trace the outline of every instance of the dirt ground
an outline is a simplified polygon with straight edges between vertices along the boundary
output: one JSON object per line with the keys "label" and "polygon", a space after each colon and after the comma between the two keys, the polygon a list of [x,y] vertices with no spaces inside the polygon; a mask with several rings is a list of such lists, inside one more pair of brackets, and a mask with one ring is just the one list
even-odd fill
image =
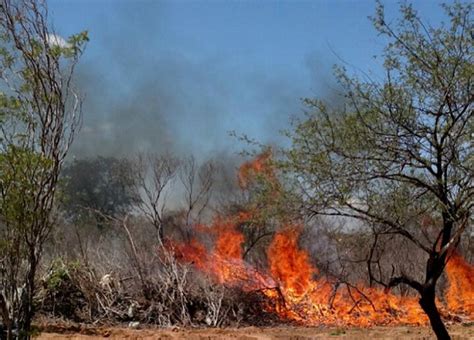
{"label": "dirt ground", "polygon": [[[54,339],[86,340],[105,339],[128,339],[132,340],[171,339],[208,340],[221,339],[260,340],[269,339],[289,339],[293,340],[302,339],[332,339],[336,338],[355,339],[434,339],[433,333],[426,327],[376,327],[368,329],[349,328],[285,327],[259,328],[255,327],[215,329],[184,329],[180,328],[158,329],[133,329],[116,327],[110,328],[105,327],[101,328],[85,328],[64,330],[58,329],[53,329],[40,333],[35,339],[41,340]],[[474,339],[474,324],[458,324],[449,326],[449,331],[453,339]]]}

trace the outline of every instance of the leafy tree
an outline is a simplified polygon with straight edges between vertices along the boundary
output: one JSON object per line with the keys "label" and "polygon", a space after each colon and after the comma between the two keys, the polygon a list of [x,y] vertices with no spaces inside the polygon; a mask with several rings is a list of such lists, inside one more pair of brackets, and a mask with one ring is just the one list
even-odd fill
{"label": "leafy tree", "polygon": [[46,7],[42,2],[27,0],[16,1],[0,0],[0,71],[2,83],[0,87],[0,297],[0,314],[9,339],[14,337],[13,328],[18,328],[18,338],[29,338],[32,320],[35,310],[34,298],[36,290],[35,278],[45,242],[53,225],[53,210],[59,173],[63,162],[78,126],[81,112],[81,101],[71,84],[75,66],[87,40],[87,32],[72,36],[66,41],[59,38],[49,27]]}
{"label": "leafy tree", "polygon": [[126,159],[119,159],[111,157],[98,157],[91,159],[87,159],[75,160],[71,163],[65,166],[62,173],[63,179],[63,205],[67,215],[77,221],[84,218],[94,216],[101,222],[104,216],[113,217],[118,217],[129,211],[134,203],[138,201],[138,194],[135,188],[135,176],[131,162]]}
{"label": "leafy tree", "polygon": [[[388,240],[395,235],[407,239],[410,245],[425,253],[425,273],[418,279],[414,274],[400,271],[384,282],[380,277],[371,277],[388,288],[401,284],[408,285],[419,293],[421,306],[428,316],[433,329],[438,339],[450,339],[435,303],[436,285],[452,252],[457,246],[471,220],[473,204],[473,100],[473,37],[472,4],[457,3],[443,6],[450,23],[435,28],[426,26],[411,5],[401,5],[401,18],[392,24],[386,22],[383,5],[378,4],[373,23],[380,34],[389,40],[383,54],[385,75],[381,81],[353,76],[343,69],[338,69],[336,73],[345,94],[344,107],[333,107],[316,98],[304,100],[309,109],[306,118],[296,122],[293,129],[288,133],[292,143],[280,165],[292,180],[302,199],[302,205],[311,214],[343,216],[366,222],[367,231],[374,234],[374,248],[379,240]],[[429,215],[432,221],[430,227],[424,229],[422,219]],[[369,258],[369,272],[372,263]]]}

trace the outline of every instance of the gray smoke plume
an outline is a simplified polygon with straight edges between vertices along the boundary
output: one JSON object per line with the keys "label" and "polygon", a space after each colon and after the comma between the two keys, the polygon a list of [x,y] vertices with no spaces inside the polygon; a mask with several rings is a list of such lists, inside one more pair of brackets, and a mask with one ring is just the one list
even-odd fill
{"label": "gray smoke plume", "polygon": [[[302,111],[300,98],[320,93],[324,88],[330,64],[317,58],[316,53],[301,61],[299,68],[306,71],[308,75],[294,74],[295,64],[277,72],[267,69],[260,69],[253,65],[238,67],[227,50],[201,59],[184,55],[175,49],[162,46],[162,16],[167,15],[158,2],[146,2],[146,6],[132,6],[133,2],[127,3],[119,2],[112,13],[88,17],[84,24],[90,26],[90,45],[78,70],[77,85],[85,96],[83,108],[84,115],[83,126],[73,145],[72,156],[78,158],[98,155],[123,157],[141,151],[165,152],[181,155],[193,154],[201,160],[210,158],[217,154],[234,154],[246,147],[227,133],[232,130],[239,134],[246,134],[264,143],[279,144],[283,139],[277,131],[288,126],[289,117]],[[111,24],[107,30],[104,25],[96,25],[99,20],[108,20]]]}

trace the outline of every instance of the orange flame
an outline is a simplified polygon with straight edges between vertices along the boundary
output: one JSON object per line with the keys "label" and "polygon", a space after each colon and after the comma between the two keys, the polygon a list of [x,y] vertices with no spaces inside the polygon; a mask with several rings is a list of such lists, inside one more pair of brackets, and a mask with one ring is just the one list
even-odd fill
{"label": "orange flame", "polygon": [[271,275],[280,285],[280,293],[286,305],[278,310],[281,317],[311,325],[319,324],[368,326],[379,324],[424,324],[428,320],[419,306],[416,298],[406,297],[401,297],[385,292],[381,289],[369,288],[363,286],[339,285],[332,283],[327,279],[315,279],[314,277],[319,271],[310,262],[308,253],[297,246],[299,234],[297,228],[289,228],[277,234],[269,248],[268,252]]}
{"label": "orange flame", "polygon": [[[417,325],[427,324],[428,319],[419,305],[417,298],[412,296],[400,296],[380,288],[367,287],[362,284],[353,285],[330,278],[322,277],[319,271],[311,262],[309,254],[298,246],[301,226],[288,226],[275,234],[271,243],[267,250],[268,272],[261,272],[243,260],[243,247],[245,239],[239,228],[240,224],[253,219],[259,213],[251,209],[229,217],[216,217],[210,226],[198,226],[197,231],[213,238],[213,246],[208,249],[197,238],[186,244],[172,245],[178,259],[192,264],[217,282],[229,286],[236,286],[246,291],[259,290],[267,297],[268,303],[264,308],[277,314],[282,320],[291,320],[307,325],[348,325],[366,327],[376,325],[394,325],[398,324]],[[448,263],[446,269],[449,285],[445,298],[447,303],[440,306],[443,310],[461,313],[474,320],[474,267],[470,265],[459,256],[455,254]],[[242,165],[239,172],[239,183],[243,189],[247,188],[256,174],[262,174],[276,181],[269,162],[271,154],[268,152],[261,155],[251,162]]]}
{"label": "orange flame", "polygon": [[[342,284],[328,278],[322,278],[317,268],[311,264],[309,254],[298,246],[299,228],[293,226],[278,232],[267,250],[269,273],[260,272],[242,259],[242,248],[244,237],[237,227],[240,220],[238,216],[227,218],[216,218],[212,225],[208,228],[209,232],[215,235],[214,248],[210,251],[195,239],[187,244],[174,246],[179,259],[192,263],[200,270],[206,273],[217,282],[229,286],[237,286],[247,291],[260,289],[272,303],[268,304],[267,309],[278,314],[283,320],[291,320],[307,325],[347,325],[365,327],[376,325],[424,325],[429,321],[418,303],[418,298],[411,296],[399,296],[379,288],[374,288],[358,285]],[[474,319],[474,268],[457,255],[448,262],[446,269],[449,281],[449,286],[445,297],[447,304],[440,306],[444,311],[465,314],[470,320]]]}
{"label": "orange flame", "polygon": [[446,272],[448,278],[449,284],[446,295],[446,300],[449,311],[465,314],[474,320],[474,267],[468,263],[458,254],[454,254],[447,263]]}
{"label": "orange flame", "polygon": [[194,238],[188,243],[175,243],[170,240],[167,240],[166,248],[172,250],[176,257],[179,261],[193,264],[196,267],[201,270],[206,269],[205,264],[208,260],[208,253],[206,247]]}
{"label": "orange flame", "polygon": [[206,247],[196,239],[191,240],[191,242],[182,244],[174,244],[170,241],[167,247],[174,251],[178,259],[184,262],[190,263],[219,283],[231,286],[238,286],[244,289],[249,290],[262,288],[275,285],[271,279],[263,275],[253,268],[242,259],[242,247],[244,240],[244,235],[236,229],[242,220],[248,218],[249,214],[237,214],[239,215],[225,218],[221,217],[216,217],[210,226],[200,226],[199,231],[214,237],[214,247],[212,251],[207,251]]}
{"label": "orange flame", "polygon": [[298,230],[295,228],[289,228],[288,230],[276,234],[268,250],[268,258],[271,276],[287,288],[292,290],[299,295],[302,295],[310,284],[312,276],[318,272],[310,265],[308,253],[298,249],[297,243],[298,241]]}
{"label": "orange flame", "polygon": [[256,176],[261,175],[273,182],[275,179],[274,169],[271,165],[271,160],[272,154],[271,150],[267,150],[252,160],[244,163],[240,166],[238,174],[238,180],[240,188],[247,189],[250,184],[256,179]]}

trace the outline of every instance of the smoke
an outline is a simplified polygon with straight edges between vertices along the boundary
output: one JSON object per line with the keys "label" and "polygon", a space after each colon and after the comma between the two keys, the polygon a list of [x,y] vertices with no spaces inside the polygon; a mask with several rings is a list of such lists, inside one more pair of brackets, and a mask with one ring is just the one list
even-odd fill
{"label": "smoke", "polygon": [[[77,86],[85,96],[83,106],[83,126],[74,143],[71,154],[75,157],[92,157],[96,155],[124,157],[140,151],[165,152],[181,155],[193,154],[202,161],[218,154],[234,154],[246,147],[228,135],[229,130],[248,135],[264,143],[280,144],[284,138],[277,131],[287,127],[289,116],[301,112],[302,108],[300,98],[313,95],[314,90],[321,90],[313,75],[327,73],[328,65],[316,65],[313,59],[302,60],[300,65],[285,65],[277,70],[263,66],[243,64],[241,56],[216,49],[215,54],[202,56],[188,55],[168,42],[173,40],[166,36],[165,24],[166,8],[161,8],[159,2],[147,2],[147,6],[131,6],[132,3],[120,3],[106,16],[93,12],[85,23],[89,25],[91,41],[77,72]],[[99,25],[106,17],[109,25]]]}
{"label": "smoke", "polygon": [[281,85],[286,81],[278,79],[267,79],[265,75],[251,74],[240,76],[230,73],[226,64],[214,65],[209,61],[194,63],[182,57],[172,56],[166,56],[151,60],[147,60],[144,66],[128,67],[122,72],[134,74],[129,80],[125,91],[113,91],[114,84],[105,77],[101,77],[99,71],[82,71],[79,76],[81,84],[86,90],[86,97],[84,103],[84,125],[75,147],[75,152],[79,154],[103,153],[115,155],[132,153],[139,150],[166,151],[182,154],[192,153],[202,157],[233,146],[237,142],[228,136],[228,131],[234,130],[238,133],[244,133],[266,142],[272,141],[279,129],[285,126],[289,115],[298,110],[299,103],[298,92]]}

